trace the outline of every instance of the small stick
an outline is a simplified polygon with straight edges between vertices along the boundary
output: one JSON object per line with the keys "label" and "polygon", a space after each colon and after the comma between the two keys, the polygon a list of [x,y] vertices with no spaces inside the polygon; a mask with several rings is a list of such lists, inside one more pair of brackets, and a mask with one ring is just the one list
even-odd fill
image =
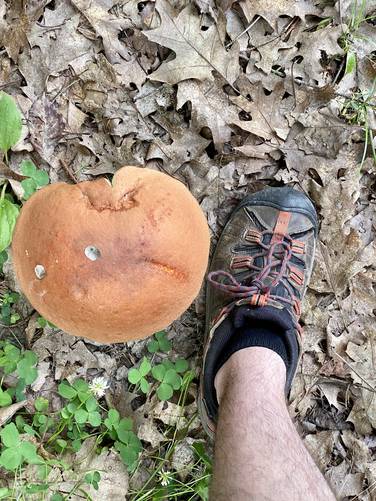
{"label": "small stick", "polygon": [[76,184],[79,182],[77,178],[68,165],[63,159],[60,159],[61,164],[64,170],[70,179]]}
{"label": "small stick", "polygon": [[257,16],[254,20],[244,31],[237,35],[235,39],[228,43],[225,48],[227,49],[231,47],[239,38],[245,34],[259,21],[260,17],[261,16]]}

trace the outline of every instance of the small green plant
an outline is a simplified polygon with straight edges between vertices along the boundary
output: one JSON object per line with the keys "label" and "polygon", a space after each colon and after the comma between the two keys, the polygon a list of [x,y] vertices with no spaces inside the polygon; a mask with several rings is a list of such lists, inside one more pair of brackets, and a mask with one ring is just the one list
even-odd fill
{"label": "small green plant", "polygon": [[48,327],[55,328],[57,327],[52,323],[47,320],[41,316],[40,315],[37,319],[37,323],[40,328],[44,328],[48,326]]}
{"label": "small green plant", "polygon": [[[37,371],[36,367],[37,361],[37,356],[30,350],[22,351],[11,343],[7,341],[0,341],[0,375],[2,375],[0,387],[0,408],[12,404],[14,397],[16,401],[22,401],[25,397],[23,393],[26,387],[34,382],[37,377]],[[15,387],[4,390],[2,386],[4,377],[11,374],[15,374],[17,377],[17,384]]]}
{"label": "small green plant", "polygon": [[[5,160],[8,164],[8,151],[20,140],[22,125],[22,117],[19,109],[14,99],[9,95],[0,90],[0,161]],[[7,181],[4,181],[0,197],[0,253],[1,253],[10,245],[14,228],[19,212],[19,206],[13,202],[12,197],[6,195]],[[45,171],[37,169],[32,160],[23,160],[20,166],[22,174],[27,177],[20,183],[24,191],[23,198],[26,200],[38,189],[49,183],[49,176]],[[0,255],[0,272],[5,259]]]}
{"label": "small green plant", "polygon": [[317,25],[315,25],[310,29],[307,31],[317,31],[325,28],[330,25],[333,21],[333,18],[331,17],[327,17],[320,20]]}
{"label": "small green plant", "polygon": [[7,153],[19,140],[21,136],[22,122],[21,114],[15,101],[11,96],[2,91],[0,93],[0,150],[5,157],[7,162]]}
{"label": "small green plant", "polygon": [[[94,429],[98,429],[98,444],[106,440],[110,440],[126,465],[131,472],[137,465],[138,456],[142,449],[142,445],[136,434],[132,431],[133,427],[133,421],[129,418],[120,418],[119,412],[112,408],[107,412],[107,417],[103,419],[102,415],[99,411],[99,406],[97,401],[94,397],[89,385],[83,379],[78,379],[72,384],[65,381],[60,383],[58,390],[59,394],[68,401],[67,405],[62,408],[60,412],[62,420],[56,433],[50,438],[48,442],[55,442],[59,449],[70,448],[75,451],[79,450],[83,441],[89,436],[94,433]],[[63,441],[59,437],[66,428],[67,432],[66,435],[70,442]],[[90,434],[87,429],[87,425],[91,427]]]}
{"label": "small green plant", "polygon": [[20,319],[20,315],[12,310],[13,305],[17,303],[20,297],[18,293],[14,292],[6,293],[0,298],[0,303],[1,307],[0,312],[1,322],[6,325],[12,325],[16,323]]}
{"label": "small green plant", "polygon": [[119,452],[123,462],[127,465],[130,472],[135,470],[138,462],[138,458],[142,448],[141,442],[133,431],[133,421],[129,418],[120,418],[119,412],[114,409],[110,409],[104,423],[108,430],[109,435],[115,442],[115,449]]}
{"label": "small green plant", "polygon": [[[113,410],[108,412],[99,405],[88,384],[81,378],[71,384],[64,381],[59,385],[58,392],[66,401],[66,405],[58,412],[52,413],[49,409],[49,401],[43,397],[39,397],[34,400],[34,413],[24,412],[15,415],[11,422],[0,428],[0,467],[10,475],[14,475],[14,479],[9,481],[8,486],[0,488],[0,499],[14,500],[19,499],[28,499],[33,494],[43,493],[43,500],[47,491],[51,493],[51,499],[64,500],[66,496],[62,496],[56,486],[46,482],[49,473],[53,467],[65,470],[70,467],[59,458],[66,451],[75,451],[79,449],[83,440],[91,436],[97,436],[97,445],[105,442],[105,447],[112,446],[118,450],[128,468],[135,468],[141,447],[141,443],[132,431],[132,421],[128,418],[120,419],[117,412]],[[23,392],[37,377],[37,357],[32,351],[20,349],[9,341],[0,340],[0,407],[6,407],[25,398]],[[84,486],[92,486],[97,490],[100,479],[100,473],[96,471],[86,472],[84,477],[78,479],[69,495],[72,495],[77,491],[89,499]],[[26,482],[22,476],[22,470],[32,463],[36,468],[36,482]],[[43,449],[52,459],[46,459],[39,454],[39,445],[43,445]],[[4,388],[7,376],[12,376],[12,386]]]}
{"label": "small green plant", "polygon": [[132,384],[137,385],[144,394],[148,394],[150,390],[150,383],[147,378],[151,376],[154,378],[154,381],[158,398],[162,401],[168,400],[173,396],[174,392],[180,390],[182,386],[182,375],[187,371],[189,366],[187,361],[183,359],[179,359],[174,363],[169,360],[164,360],[162,363],[152,366],[148,358],[144,357],[139,367],[140,368],[131,368],[128,373],[128,381]]}
{"label": "small green plant", "polygon": [[130,493],[130,501],[151,501],[174,500],[182,499],[208,501],[209,499],[209,486],[212,474],[212,462],[205,450],[205,445],[201,442],[195,442],[192,446],[194,452],[195,460],[191,467],[191,470],[186,480],[183,483],[179,478],[176,471],[170,469],[170,457],[179,441],[175,441],[171,448],[165,452],[164,457],[157,457],[151,475],[142,488],[136,491]]}
{"label": "small green plant", "polygon": [[4,265],[8,258],[8,254],[6,250],[4,250],[0,252],[0,273],[2,273],[3,269],[3,265]]}
{"label": "small green plant", "polygon": [[23,199],[28,200],[32,194],[40,188],[46,186],[49,182],[49,178],[48,173],[44,171],[36,168],[35,164],[30,160],[23,160],[20,166],[22,174],[28,178],[20,182],[24,192]]}
{"label": "small green plant", "polygon": [[97,490],[99,489],[99,485],[98,485],[101,478],[101,476],[99,472],[98,471],[94,471],[86,474],[84,478],[85,482],[89,485],[92,485],[96,491]]}
{"label": "small green plant", "polygon": [[188,370],[188,363],[185,359],[180,359],[175,362],[175,364],[168,360],[164,361],[160,364],[157,365],[152,368],[152,375],[159,384],[157,390],[157,396],[161,401],[168,400],[173,396],[173,393],[181,388],[183,380],[181,375]]}
{"label": "small green plant", "polygon": [[61,413],[65,426],[71,431],[81,425],[89,424],[93,427],[97,427],[101,425],[102,419],[101,415],[98,409],[98,403],[90,390],[88,383],[82,379],[78,379],[71,385],[67,382],[61,382],[58,387],[58,391],[60,395],[69,401],[69,404],[62,408]]}
{"label": "small green plant", "polygon": [[146,378],[146,376],[150,373],[151,369],[151,365],[149,360],[145,357],[144,357],[139,367],[140,368],[131,368],[128,373],[128,381],[135,385],[139,385],[141,390],[145,394],[149,393],[150,385]]}
{"label": "small green plant", "polygon": [[[356,38],[360,39],[364,38],[359,34],[359,30],[362,23],[373,20],[376,16],[366,16],[366,0],[354,0],[352,7],[350,19],[346,29],[341,36],[338,42],[344,51],[346,56],[345,74],[352,73],[356,68],[356,53],[354,49],[354,41]],[[376,41],[375,44],[376,49]]]}
{"label": "small green plant", "polygon": [[159,352],[166,352],[170,351],[172,347],[172,342],[167,339],[167,335],[165,331],[161,331],[154,334],[154,338],[148,343],[147,348],[149,352],[153,354]]}
{"label": "small green plant", "polygon": [[0,197],[0,252],[4,251],[10,244],[11,242],[13,232],[19,212],[19,207],[8,199],[5,195],[5,192],[7,184],[5,183],[3,186],[2,191]]}
{"label": "small green plant", "polygon": [[[179,359],[174,363],[167,359],[158,364],[152,365],[151,361],[146,357],[144,357],[139,367],[130,369],[128,373],[128,381],[132,384],[136,385],[136,392],[138,387],[144,394],[150,393],[150,377],[154,378],[153,385],[156,389],[157,396],[162,401],[168,400],[173,397],[174,392],[181,389],[183,380],[182,375],[188,370],[189,366],[187,361],[183,359]],[[154,334],[153,339],[148,343],[147,348],[149,352],[153,354],[167,352],[172,348],[172,343],[167,338],[166,331],[161,331]]]}
{"label": "small green plant", "polygon": [[9,470],[16,470],[21,464],[25,462],[28,464],[43,464],[43,460],[37,453],[36,446],[30,442],[21,440],[20,435],[14,423],[10,423],[3,427],[4,428],[0,431],[0,435],[2,442],[2,448],[0,456],[0,465]]}
{"label": "small green plant", "polygon": [[371,89],[366,93],[361,91],[355,92],[351,98],[345,99],[341,110],[341,114],[350,124],[361,126],[364,130],[364,139],[365,143],[362,161],[360,161],[362,166],[366,156],[368,145],[370,146],[375,164],[376,162],[376,153],[374,143],[374,137],[372,129],[369,123],[369,111],[376,109],[376,105],[375,101],[376,97],[376,80],[375,78]]}

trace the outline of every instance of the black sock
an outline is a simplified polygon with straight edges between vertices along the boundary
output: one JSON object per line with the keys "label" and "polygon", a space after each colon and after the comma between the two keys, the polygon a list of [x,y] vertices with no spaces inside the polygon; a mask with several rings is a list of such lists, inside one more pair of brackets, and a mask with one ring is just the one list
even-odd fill
{"label": "black sock", "polygon": [[287,370],[289,366],[289,359],[284,338],[284,331],[280,326],[273,322],[254,320],[236,329],[229,341],[222,351],[217,361],[215,369],[215,375],[233,353],[242,349],[254,346],[263,347],[270,349],[280,355],[285,364]]}

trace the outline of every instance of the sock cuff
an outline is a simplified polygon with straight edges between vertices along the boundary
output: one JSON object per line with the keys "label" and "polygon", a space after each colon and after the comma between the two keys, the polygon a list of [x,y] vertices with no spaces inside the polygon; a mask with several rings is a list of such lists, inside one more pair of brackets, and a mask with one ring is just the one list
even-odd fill
{"label": "sock cuff", "polygon": [[245,325],[237,329],[233,334],[229,342],[225,347],[218,358],[215,369],[215,374],[236,351],[254,346],[267,348],[277,353],[283,360],[287,371],[289,364],[289,359],[285,342],[283,338],[284,332],[280,327],[271,322],[267,322],[263,321],[262,324],[259,322],[255,322],[249,325]]}

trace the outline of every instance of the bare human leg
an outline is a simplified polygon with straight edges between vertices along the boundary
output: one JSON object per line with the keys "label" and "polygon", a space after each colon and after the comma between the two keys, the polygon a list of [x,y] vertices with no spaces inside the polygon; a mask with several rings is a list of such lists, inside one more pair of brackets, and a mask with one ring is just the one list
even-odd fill
{"label": "bare human leg", "polygon": [[217,373],[215,383],[219,405],[219,416],[216,434],[214,474],[211,492],[211,501],[267,501],[271,500],[286,501],[334,501],[335,498],[327,483],[303,444],[289,416],[284,393],[286,370],[284,363],[279,355],[265,347],[253,347],[240,350],[233,354]]}

